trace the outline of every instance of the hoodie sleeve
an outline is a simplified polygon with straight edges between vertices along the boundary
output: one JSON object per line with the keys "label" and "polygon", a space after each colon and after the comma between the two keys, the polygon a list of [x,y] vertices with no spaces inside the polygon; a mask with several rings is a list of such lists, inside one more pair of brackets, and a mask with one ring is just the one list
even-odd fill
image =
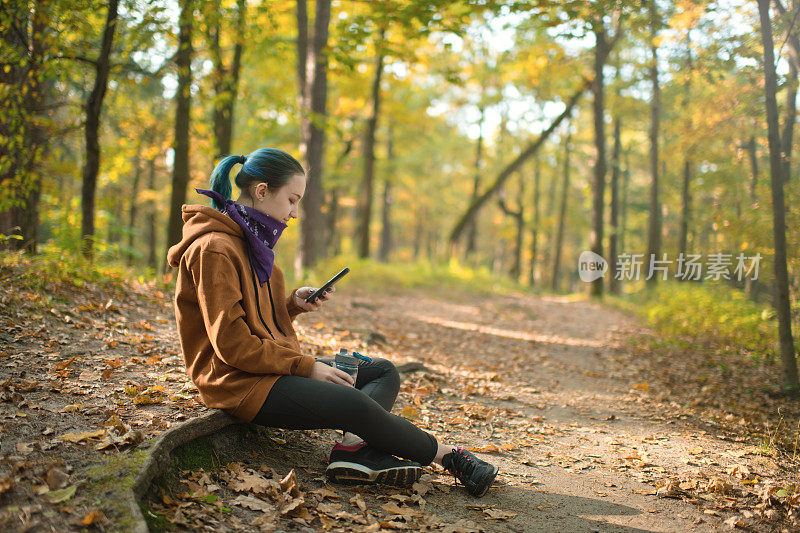
{"label": "hoodie sleeve", "polygon": [[239,284],[239,275],[231,259],[221,253],[204,250],[188,266],[196,285],[198,301],[206,331],[216,354],[225,364],[253,374],[289,374],[309,377],[315,361],[313,357],[280,345],[269,339],[263,339],[253,334],[245,320],[245,313],[241,303],[242,295]]}
{"label": "hoodie sleeve", "polygon": [[298,306],[295,301],[294,297],[297,291],[295,288],[289,296],[286,301],[286,305],[289,316],[293,320],[300,314],[306,312],[306,311]]}

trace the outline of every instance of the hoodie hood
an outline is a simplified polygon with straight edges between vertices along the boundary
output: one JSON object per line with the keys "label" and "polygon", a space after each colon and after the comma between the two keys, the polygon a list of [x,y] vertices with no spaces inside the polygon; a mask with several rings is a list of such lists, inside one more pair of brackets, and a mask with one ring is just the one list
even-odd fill
{"label": "hoodie hood", "polygon": [[181,209],[183,222],[182,237],[181,241],[169,248],[167,255],[168,264],[172,267],[177,267],[183,255],[193,242],[207,233],[216,232],[226,233],[244,240],[243,232],[240,226],[227,215],[211,207],[202,205],[183,205]]}

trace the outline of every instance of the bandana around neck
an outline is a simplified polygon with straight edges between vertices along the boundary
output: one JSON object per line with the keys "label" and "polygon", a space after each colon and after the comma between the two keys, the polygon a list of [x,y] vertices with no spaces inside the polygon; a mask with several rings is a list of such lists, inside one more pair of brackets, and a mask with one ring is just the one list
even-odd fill
{"label": "bandana around neck", "polygon": [[281,222],[253,208],[241,205],[231,200],[224,199],[217,191],[194,189],[200,194],[206,195],[224,205],[222,211],[241,227],[249,246],[252,264],[261,285],[270,278],[274,263],[274,253],[273,248],[277,242],[282,232],[287,226]]}

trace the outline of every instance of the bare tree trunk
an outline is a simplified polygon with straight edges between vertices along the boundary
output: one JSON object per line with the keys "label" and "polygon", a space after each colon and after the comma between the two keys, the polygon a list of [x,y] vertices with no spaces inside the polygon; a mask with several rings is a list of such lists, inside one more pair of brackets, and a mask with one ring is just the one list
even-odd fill
{"label": "bare tree trunk", "polygon": [[620,294],[621,286],[617,277],[617,259],[619,252],[618,248],[619,232],[619,182],[621,166],[621,121],[619,117],[615,117],[613,138],[614,142],[612,153],[611,196],[610,211],[610,221],[611,231],[609,237],[609,289],[612,294]]}
{"label": "bare tree trunk", "polygon": [[[151,197],[148,207],[148,220],[147,224],[148,228],[148,266],[154,270],[158,268],[156,252],[157,248],[156,244],[157,234],[156,236],[157,208],[155,199]],[[154,156],[148,162],[148,188],[151,192],[155,191],[156,183],[156,160]]]}
{"label": "bare tree trunk", "polygon": [[384,186],[382,212],[382,227],[379,252],[379,260],[383,262],[387,262],[391,253],[392,245],[391,218],[390,214],[392,202],[392,192],[391,194],[393,172],[391,171],[394,161],[393,139],[394,135],[393,130],[393,125],[390,125],[388,130],[387,147],[387,161],[390,169],[384,178]]}
{"label": "bare tree trunk", "polygon": [[[180,241],[182,229],[182,218],[181,207],[185,202],[190,169],[189,155],[190,149],[190,119],[192,74],[191,69],[191,62],[193,53],[192,40],[192,23],[194,15],[194,0],[181,0],[181,11],[179,17],[179,31],[178,50],[175,57],[178,74],[178,84],[175,97],[176,103],[173,173],[167,239],[166,247],[170,247]],[[164,271],[168,267],[164,262]]]}
{"label": "bare tree trunk", "polygon": [[554,255],[552,279],[552,288],[553,292],[557,292],[559,283],[560,265],[563,242],[570,182],[570,167],[571,145],[571,125],[568,124],[564,147],[563,174],[563,186],[560,203],[557,235],[554,248]]}
{"label": "bare tree trunk", "polygon": [[100,52],[95,63],[96,75],[94,85],[86,104],[85,142],[86,148],[86,158],[83,171],[82,190],[82,226],[81,230],[82,252],[85,257],[89,258],[93,257],[93,243],[95,232],[95,226],[94,222],[96,185],[100,162],[99,131],[100,116],[104,97],[106,92],[110,67],[110,56],[117,19],[118,0],[109,0],[107,15]]}
{"label": "bare tree trunk", "polygon": [[571,97],[567,102],[565,110],[557,117],[553,121],[548,128],[543,131],[536,140],[529,145],[510,163],[499,173],[492,184],[474,201],[470,205],[461,217],[451,232],[449,239],[451,243],[457,242],[468,224],[476,215],[485,202],[500,190],[504,183],[513,173],[517,171],[526,160],[537,153],[539,149],[565,118],[569,116],[579,99],[589,86],[591,81],[587,80],[581,86]]}
{"label": "bare tree trunk", "polygon": [[774,304],[778,318],[779,341],[783,371],[783,384],[786,390],[797,394],[800,390],[791,326],[791,312],[787,264],[785,208],[784,197],[785,167],[781,157],[781,143],[776,95],[777,91],[774,51],[771,22],[769,14],[769,0],[758,0],[762,40],[764,51],[765,92],[772,196],[773,204],[773,228],[775,252],[774,263],[775,287]]}
{"label": "bare tree trunk", "polygon": [[630,182],[630,162],[629,151],[625,150],[625,169],[623,173],[622,194],[621,217],[619,236],[619,246],[620,250],[625,250],[625,241],[627,224],[628,194]]}
{"label": "bare tree trunk", "polygon": [[370,254],[370,229],[372,213],[375,153],[374,154],[375,138],[380,109],[380,85],[383,73],[384,59],[383,43],[385,36],[385,30],[381,30],[376,45],[376,62],[371,94],[372,103],[370,116],[368,120],[364,138],[364,167],[359,206],[359,258],[368,258]]}
{"label": "bare tree trunk", "polygon": [[[689,223],[691,219],[691,193],[690,186],[692,174],[692,148],[687,148],[684,154],[684,162],[682,186],[681,216],[679,242],[679,253],[684,255],[688,253],[688,235]],[[684,95],[683,110],[685,115],[691,117],[690,103],[691,93],[691,79],[693,72],[693,63],[691,53],[691,30],[687,30],[687,66],[686,81],[684,85]],[[692,127],[692,119],[689,117],[687,127],[687,134],[691,133]]]}
{"label": "bare tree trunk", "polygon": [[535,277],[536,273],[536,264],[539,228],[540,220],[540,198],[541,164],[541,158],[536,158],[534,162],[534,182],[532,203],[533,209],[532,232],[531,257],[529,268],[529,286],[534,287],[536,283]]}
{"label": "bare tree trunk", "polygon": [[757,195],[756,191],[758,178],[758,158],[756,150],[756,143],[755,138],[752,134],[749,140],[745,147],[748,153],[751,169],[751,178],[749,190],[751,202],[755,203],[757,199]]}
{"label": "bare tree trunk", "polygon": [[220,39],[222,14],[219,0],[215,0],[210,6],[211,12],[208,17],[208,37],[209,47],[214,65],[213,82],[215,95],[214,104],[213,119],[217,156],[223,156],[231,153],[235,104],[237,99],[244,43],[245,24],[247,8],[245,0],[237,0],[237,15],[235,32],[236,40],[233,51],[233,56],[230,68],[225,65],[220,46]]}
{"label": "bare tree trunk", "polygon": [[[479,136],[477,140],[476,146],[474,170],[473,187],[471,199],[471,203],[475,202],[479,195],[481,170],[483,155],[483,125],[485,117],[485,109],[483,105],[480,106],[480,117],[478,125],[479,129]],[[469,257],[474,254],[476,249],[477,235],[477,221],[473,218],[470,222],[468,228],[467,240],[465,252],[465,257]]]}
{"label": "bare tree trunk", "polygon": [[789,61],[789,73],[787,79],[786,108],[786,117],[781,139],[783,170],[783,178],[785,183],[789,182],[791,178],[791,155],[793,146],[793,135],[797,112],[797,101],[798,69],[793,61]]}
{"label": "bare tree trunk", "polygon": [[[301,208],[303,212],[301,218],[301,241],[298,253],[298,263],[301,268],[311,267],[317,260],[325,255],[325,241],[322,237],[322,201],[324,197],[323,179],[323,168],[325,141],[325,130],[327,91],[327,56],[324,51],[328,41],[331,4],[330,0],[317,0],[315,4],[314,32],[312,45],[306,57],[305,86],[308,89],[304,98],[306,106],[304,110],[301,128],[301,152],[303,152],[307,176],[306,193]],[[303,19],[307,20],[307,15],[301,15],[301,4],[305,6],[305,1],[298,1],[298,53],[302,52],[302,32],[301,26]],[[307,36],[305,49],[308,49]]]}
{"label": "bare tree trunk", "polygon": [[[604,217],[606,165],[605,129],[604,79],[603,70],[608,54],[605,25],[602,18],[594,22],[593,29],[595,36],[594,78],[592,88],[594,95],[593,105],[594,125],[594,135],[596,154],[593,180],[592,229],[590,235],[590,243],[592,252],[603,257]],[[590,283],[590,292],[593,297],[602,297],[603,291],[603,278],[601,277]]]}
{"label": "bare tree trunk", "polygon": [[514,219],[517,227],[514,252],[512,258],[512,266],[510,272],[511,278],[518,282],[521,274],[522,241],[524,233],[524,210],[522,198],[524,197],[524,180],[520,173],[520,195],[518,203],[518,207],[515,211],[507,205],[504,192],[501,192],[498,204],[503,212]]}
{"label": "bare tree trunk", "polygon": [[137,204],[138,188],[142,172],[141,165],[142,142],[140,141],[137,147],[137,152],[134,158],[134,172],[131,190],[128,224],[127,254],[127,262],[128,266],[132,266],[135,258],[134,247],[134,239],[137,210]]}
{"label": "bare tree trunk", "polygon": [[[660,88],[658,76],[658,60],[656,39],[659,20],[655,0],[650,0],[649,8],[650,14],[650,39],[651,63],[649,68],[652,85],[652,96],[650,108],[651,113],[650,134],[650,168],[651,176],[650,207],[648,231],[648,258],[659,259],[661,230],[661,208],[659,200],[659,167],[659,147],[658,143],[660,110]],[[652,285],[658,280],[658,276],[654,275],[647,281]]]}

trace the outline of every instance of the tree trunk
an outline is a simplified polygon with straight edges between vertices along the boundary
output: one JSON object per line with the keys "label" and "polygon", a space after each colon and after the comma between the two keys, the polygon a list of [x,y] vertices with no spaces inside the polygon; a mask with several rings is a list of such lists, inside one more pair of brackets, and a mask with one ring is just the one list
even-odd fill
{"label": "tree trunk", "polygon": [[774,304],[778,318],[779,341],[783,372],[783,385],[789,391],[797,393],[800,389],[791,328],[791,313],[787,264],[785,208],[784,197],[785,167],[781,157],[782,152],[776,95],[777,87],[772,29],[769,13],[769,0],[758,0],[762,40],[764,51],[765,97],[770,163],[771,185],[773,205],[773,228],[775,255],[773,264],[775,280]]}
{"label": "tree trunk", "polygon": [[[688,253],[688,235],[689,223],[691,219],[691,193],[690,186],[692,174],[692,147],[685,148],[682,187],[681,216],[679,242],[679,253],[684,255]],[[691,53],[691,30],[687,30],[687,68],[686,81],[684,85],[684,94],[683,111],[686,116],[691,117],[690,101],[691,93],[691,79],[693,72],[693,63]],[[687,130],[686,133],[688,137],[691,134],[692,126],[692,119],[688,118]]]}
{"label": "tree trunk", "polygon": [[749,190],[751,202],[755,203],[757,199],[757,192],[756,192],[758,176],[758,158],[756,150],[756,143],[755,138],[752,134],[749,140],[745,147],[748,153],[751,169],[751,178]]}
{"label": "tree trunk", "polygon": [[791,156],[793,140],[793,133],[796,120],[797,108],[796,102],[797,94],[798,70],[794,62],[789,61],[789,73],[787,79],[786,108],[786,117],[781,139],[783,171],[783,178],[785,183],[789,183],[791,176]]}
{"label": "tree trunk", "polygon": [[519,205],[518,209],[513,210],[506,204],[504,192],[501,192],[500,198],[498,203],[500,208],[505,214],[514,218],[517,228],[514,252],[512,258],[512,266],[510,271],[510,275],[515,281],[519,281],[521,270],[522,241],[524,229],[524,211],[522,198],[524,197],[524,181],[520,173],[520,186]]}
{"label": "tree trunk", "polygon": [[571,145],[571,125],[568,124],[564,147],[563,174],[563,187],[560,202],[558,226],[556,239],[554,249],[554,256],[552,276],[552,288],[553,292],[558,292],[558,287],[561,255],[563,243],[564,229],[565,224],[570,183],[570,167]]}
{"label": "tree trunk", "polygon": [[[303,115],[301,130],[301,152],[303,152],[307,177],[306,194],[302,204],[301,229],[301,241],[298,253],[298,265],[303,269],[315,264],[317,260],[325,255],[325,242],[322,238],[322,201],[324,197],[323,179],[323,168],[325,141],[325,130],[327,90],[327,56],[324,52],[328,41],[331,4],[330,0],[316,0],[313,43],[306,61],[305,86],[307,90],[305,99],[307,106]],[[300,2],[298,2],[298,27],[304,17],[300,15]],[[298,38],[298,52],[302,51],[301,38]]]}
{"label": "tree trunk", "polygon": [[[649,156],[651,179],[650,201],[648,235],[648,254],[647,259],[659,259],[661,230],[661,208],[659,200],[659,187],[658,183],[659,177],[659,148],[658,144],[660,109],[660,88],[658,76],[658,60],[656,40],[658,21],[657,7],[655,0],[650,0],[650,39],[651,61],[649,68],[650,77],[652,84],[652,96],[650,108],[651,113],[650,134],[650,151]],[[647,282],[652,285],[657,281],[659,276],[653,275]]]}
{"label": "tree trunk", "polygon": [[390,125],[388,132],[387,147],[387,161],[390,169],[384,178],[383,206],[382,207],[382,227],[379,251],[379,260],[383,262],[387,262],[391,253],[392,243],[391,220],[390,214],[392,201],[392,192],[391,194],[393,172],[391,170],[393,166],[394,159],[393,142],[393,125]]}
{"label": "tree trunk", "polygon": [[237,99],[242,56],[243,52],[246,14],[247,8],[244,0],[237,0],[237,19],[235,31],[236,41],[233,51],[233,56],[230,68],[226,67],[220,47],[221,19],[221,10],[219,0],[215,0],[211,5],[212,11],[209,15],[208,39],[209,47],[214,65],[213,84],[215,93],[213,119],[217,156],[221,157],[231,153],[235,104]]}
{"label": "tree trunk", "polygon": [[96,75],[94,85],[86,104],[85,142],[86,152],[82,184],[82,225],[81,230],[82,252],[85,257],[92,258],[93,254],[93,243],[95,232],[95,225],[94,221],[96,185],[100,162],[99,131],[100,116],[104,97],[106,92],[110,67],[110,56],[117,19],[118,11],[118,0],[109,0],[107,16],[102,39],[101,49],[95,64]]}
{"label": "tree trunk", "polygon": [[364,137],[364,166],[359,209],[358,233],[359,237],[359,258],[368,258],[370,254],[370,229],[372,213],[375,154],[374,152],[375,138],[380,109],[380,85],[382,77],[384,62],[383,41],[386,33],[382,29],[376,44],[376,62],[371,94],[372,103],[370,116],[367,122],[367,126]]}
{"label": "tree trunk", "polygon": [[166,246],[170,247],[180,241],[182,229],[182,217],[181,208],[185,201],[190,169],[189,157],[190,147],[190,129],[191,85],[192,81],[191,62],[193,53],[192,40],[192,24],[194,12],[194,0],[182,0],[179,21],[179,36],[178,49],[175,58],[178,74],[178,85],[175,96],[176,104],[174,144],[174,157],[172,183],[167,240]]}
{"label": "tree trunk", "polygon": [[627,223],[628,199],[628,194],[630,182],[630,153],[626,149],[625,154],[625,169],[623,173],[621,212],[621,217],[619,233],[619,250],[625,250],[625,242]]}
{"label": "tree trunk", "polygon": [[128,266],[132,266],[135,258],[134,247],[134,239],[137,210],[137,204],[138,188],[141,176],[141,162],[142,142],[140,141],[137,147],[137,152],[134,158],[134,172],[130,198],[131,201],[129,210],[128,229],[127,251],[126,253]]}
{"label": "tree trunk", "polygon": [[[604,20],[600,19],[594,23],[595,44],[594,65],[594,78],[592,88],[594,95],[593,105],[594,127],[594,136],[596,156],[593,179],[592,230],[590,236],[590,244],[592,252],[603,257],[605,188],[606,170],[605,135],[604,126],[605,122],[604,81],[603,69],[608,53]],[[590,283],[590,292],[593,297],[601,297],[603,293],[603,276]]]}
{"label": "tree trunk", "polygon": [[536,264],[540,216],[540,204],[539,200],[540,194],[541,162],[541,158],[534,159],[534,182],[532,202],[533,209],[532,232],[531,257],[529,268],[529,286],[534,287],[536,283],[535,279],[536,271]]}
{"label": "tree trunk", "polygon": [[[154,197],[149,200],[148,213],[148,220],[147,224],[148,228],[148,266],[154,270],[158,269],[156,238],[157,206]],[[148,163],[148,188],[151,192],[155,191],[156,183],[156,160],[154,156]]]}
{"label": "tree trunk", "polygon": [[[479,195],[481,170],[483,155],[483,124],[485,117],[485,109],[482,104],[480,107],[479,136],[477,140],[475,158],[473,187],[471,199],[471,203],[475,202]],[[473,218],[470,222],[468,228],[467,240],[465,252],[465,257],[469,257],[474,254],[476,248],[477,234],[477,221]]]}
{"label": "tree trunk", "polygon": [[493,184],[468,207],[455,226],[449,237],[450,242],[454,243],[458,241],[467,225],[477,214],[480,209],[486,202],[490,198],[500,190],[504,183],[513,173],[517,171],[528,158],[537,153],[539,149],[563,120],[570,115],[581,96],[591,84],[590,80],[586,80],[567,102],[565,110],[557,117],[553,121],[547,129],[542,132],[538,138],[527,147],[497,175]]}
{"label": "tree trunk", "polygon": [[612,153],[611,196],[610,211],[609,260],[609,289],[612,294],[619,294],[621,286],[617,277],[617,259],[619,252],[618,248],[619,230],[619,182],[621,166],[621,120],[617,116],[614,121],[614,131],[613,135],[614,143]]}

